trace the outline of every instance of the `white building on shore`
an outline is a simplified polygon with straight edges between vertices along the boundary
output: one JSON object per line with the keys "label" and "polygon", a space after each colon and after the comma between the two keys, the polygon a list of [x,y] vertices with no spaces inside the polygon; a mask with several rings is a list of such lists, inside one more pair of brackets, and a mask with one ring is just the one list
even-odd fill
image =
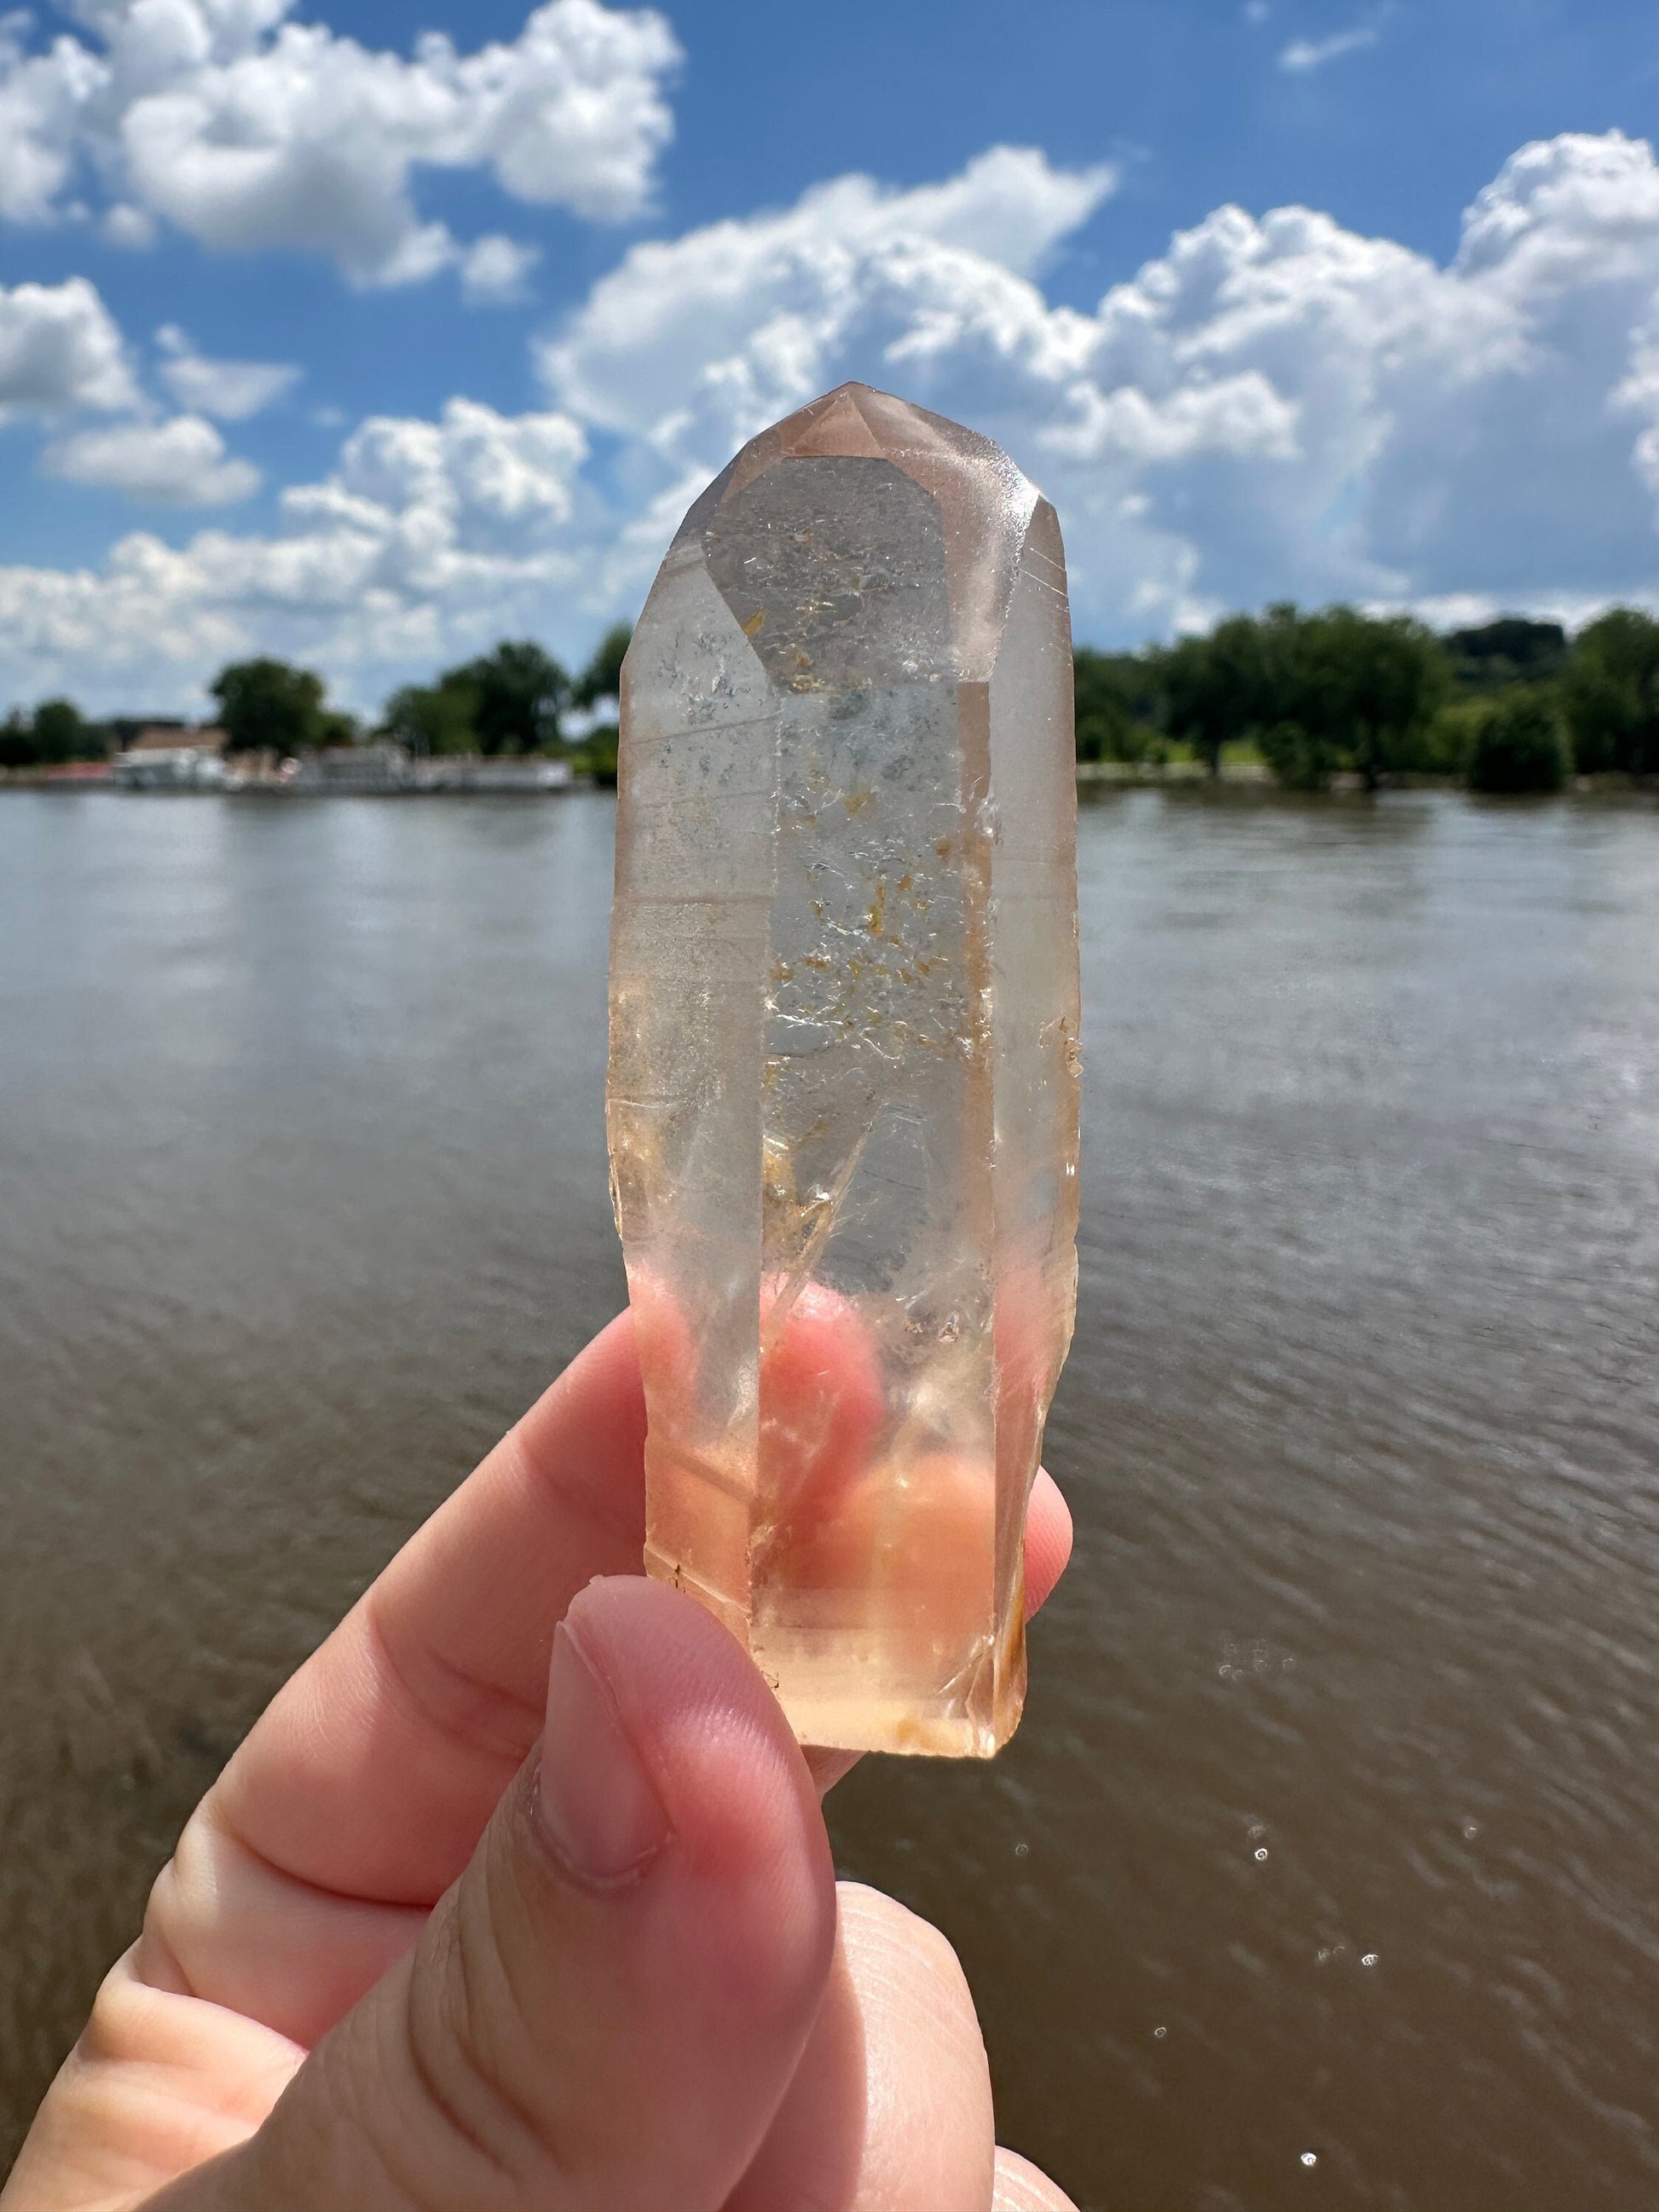
{"label": "white building on shore", "polygon": [[570,787],[574,779],[568,760],[473,756],[436,756],[419,761],[414,770],[416,789],[434,792],[503,793],[549,793]]}
{"label": "white building on shore", "polygon": [[137,790],[223,789],[228,781],[224,756],[225,732],[221,728],[168,723],[144,726],[110,762],[110,780],[117,787]]}
{"label": "white building on shore", "polygon": [[177,723],[128,726],[135,732],[112,759],[108,775],[116,787],[131,790],[193,790],[268,791],[304,795],[369,795],[443,793],[541,794],[569,790],[575,782],[570,762],[562,759],[448,755],[414,759],[402,744],[386,740],[331,747],[280,762],[275,754],[244,754],[227,761],[223,730]]}

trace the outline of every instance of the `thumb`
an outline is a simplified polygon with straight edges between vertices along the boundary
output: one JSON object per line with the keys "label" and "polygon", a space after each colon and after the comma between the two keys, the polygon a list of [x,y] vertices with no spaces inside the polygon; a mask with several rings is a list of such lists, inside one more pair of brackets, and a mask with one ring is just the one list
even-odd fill
{"label": "thumb", "polygon": [[511,1787],[463,1877],[438,1905],[416,1948],[317,2046],[254,2139],[163,2200],[179,2212],[715,2212],[752,2159],[790,2080],[818,2008],[832,1954],[836,1905],[828,1843],[805,1763],[774,1700],[735,1640],[690,1599],[639,1579],[593,1583],[576,1599],[555,1642],[540,1749]]}

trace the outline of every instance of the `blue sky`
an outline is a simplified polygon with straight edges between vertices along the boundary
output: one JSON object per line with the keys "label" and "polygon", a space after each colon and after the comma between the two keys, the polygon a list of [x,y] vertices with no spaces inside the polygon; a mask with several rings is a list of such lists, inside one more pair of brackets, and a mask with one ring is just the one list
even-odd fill
{"label": "blue sky", "polygon": [[659,9],[453,0],[76,0],[0,18],[0,706],[65,686],[95,705],[190,706],[225,657],[268,648],[309,659],[356,705],[511,627],[578,655],[607,619],[635,607],[679,509],[744,435],[848,374],[900,390],[997,434],[1058,501],[1071,549],[1079,635],[1135,641],[1278,595],[1414,606],[1441,620],[1524,605],[1574,617],[1659,589],[1659,174],[1652,158],[1659,50],[1650,12],[1577,0],[853,0],[831,13],[720,0]]}

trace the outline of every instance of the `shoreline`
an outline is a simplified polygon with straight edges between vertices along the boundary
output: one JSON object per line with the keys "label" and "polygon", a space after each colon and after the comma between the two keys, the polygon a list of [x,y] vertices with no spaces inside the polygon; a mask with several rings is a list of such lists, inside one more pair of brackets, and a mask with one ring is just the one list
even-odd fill
{"label": "shoreline", "polygon": [[[229,798],[275,800],[365,798],[440,799],[459,798],[559,799],[581,793],[613,792],[616,785],[585,775],[548,784],[449,781],[392,783],[373,777],[280,783],[266,777],[222,783],[127,784],[100,764],[77,765],[69,769],[0,769],[0,791],[119,792],[129,797]],[[1075,771],[1079,794],[1135,790],[1199,792],[1221,790],[1304,800],[1367,795],[1363,779],[1355,773],[1339,773],[1322,789],[1299,790],[1279,782],[1264,763],[1225,763],[1213,777],[1200,761],[1164,763],[1079,762]],[[1612,773],[1574,777],[1559,793],[1518,794],[1531,800],[1584,797],[1659,799],[1659,777],[1639,778]],[[1407,791],[1468,792],[1472,798],[1492,795],[1471,792],[1460,776],[1402,772],[1387,777],[1369,796]]]}

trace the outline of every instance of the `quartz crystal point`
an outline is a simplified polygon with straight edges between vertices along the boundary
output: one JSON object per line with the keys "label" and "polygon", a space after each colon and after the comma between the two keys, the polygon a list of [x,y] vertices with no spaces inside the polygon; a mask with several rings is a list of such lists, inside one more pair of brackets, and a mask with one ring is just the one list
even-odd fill
{"label": "quartz crystal point", "polygon": [[752,440],[690,509],[636,628],[623,674],[608,1111],[613,1187],[647,1389],[647,1571],[696,1595],[748,1644],[804,1741],[848,1748],[988,1755],[1013,1731],[1024,1698],[1023,1523],[1047,1414],[1074,1316],[1079,1018],[1072,676],[1063,551],[1054,512],[995,445],[949,421],[860,385],[845,385]]}

